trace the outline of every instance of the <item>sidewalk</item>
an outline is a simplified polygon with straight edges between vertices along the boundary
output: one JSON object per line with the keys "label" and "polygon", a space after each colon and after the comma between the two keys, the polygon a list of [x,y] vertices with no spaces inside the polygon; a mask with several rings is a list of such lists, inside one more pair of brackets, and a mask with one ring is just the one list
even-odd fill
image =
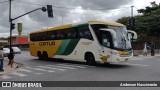
{"label": "sidewalk", "polygon": [[149,54],[146,56],[141,55],[135,56],[134,55],[132,60],[141,60],[153,58],[160,58],[160,54],[156,54],[153,56],[152,56]]}
{"label": "sidewalk", "polygon": [[148,56],[139,55],[137,56],[133,56],[136,57],[159,57],[160,55],[160,54],[156,54],[153,56],[151,56],[151,54],[146,55]]}
{"label": "sidewalk", "polygon": [[12,69],[10,64],[9,66],[8,63],[9,61],[8,60],[4,60],[4,66],[3,67],[4,71],[2,72],[0,72],[0,76],[6,74],[7,74],[14,71],[14,70],[18,68],[18,64],[16,63],[14,63]]}

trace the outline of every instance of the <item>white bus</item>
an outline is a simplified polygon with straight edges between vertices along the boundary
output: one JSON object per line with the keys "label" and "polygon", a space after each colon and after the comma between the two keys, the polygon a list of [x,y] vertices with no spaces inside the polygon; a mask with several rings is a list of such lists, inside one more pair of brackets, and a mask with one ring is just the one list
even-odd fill
{"label": "white bus", "polygon": [[132,39],[137,39],[137,34],[133,31],[125,29],[127,28],[122,24],[114,22],[101,21],[95,20],[91,20],[83,23],[73,24],[69,24],[51,28],[43,30],[36,31],[30,33],[30,54],[33,56],[39,57],[39,59],[57,58],[71,60],[82,61],[86,61],[88,64],[93,65],[97,62],[110,63],[120,62],[124,62],[127,61],[133,57],[133,52],[130,39],[131,33],[133,37]]}

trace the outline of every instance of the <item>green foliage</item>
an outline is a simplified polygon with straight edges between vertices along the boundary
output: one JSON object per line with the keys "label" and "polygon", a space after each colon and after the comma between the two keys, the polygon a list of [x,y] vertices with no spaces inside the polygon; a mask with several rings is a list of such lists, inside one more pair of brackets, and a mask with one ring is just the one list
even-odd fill
{"label": "green foliage", "polygon": [[131,17],[122,17],[116,21],[120,23],[121,23],[125,25],[127,25],[128,19]]}
{"label": "green foliage", "polygon": [[[155,41],[156,43],[156,40],[152,40],[153,38],[155,39],[156,37],[156,39],[160,38],[160,3],[158,4],[155,3],[157,2],[151,2],[151,6],[148,6],[144,8],[146,9],[141,9],[137,10],[139,14],[140,13],[143,15],[134,16],[134,17],[136,20],[135,30],[140,38],[139,37],[140,42],[141,40],[144,41],[144,40],[149,42],[151,41]],[[127,25],[127,22],[130,17],[123,17],[119,19],[116,21],[125,25]],[[148,39],[144,39],[144,37],[146,38]]]}

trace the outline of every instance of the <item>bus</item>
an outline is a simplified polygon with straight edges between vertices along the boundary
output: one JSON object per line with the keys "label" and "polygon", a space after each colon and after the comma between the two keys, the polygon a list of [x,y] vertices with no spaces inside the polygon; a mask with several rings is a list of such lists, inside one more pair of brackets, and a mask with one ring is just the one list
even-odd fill
{"label": "bus", "polygon": [[33,56],[37,57],[40,59],[48,60],[46,59],[51,58],[70,60],[81,61],[86,61],[86,63],[90,65],[94,65],[97,62],[110,63],[125,62],[129,60],[133,57],[133,52],[131,44],[131,39],[137,39],[137,35],[134,31],[130,30],[127,30],[125,26],[122,24],[115,22],[104,21],[98,20],[91,20],[89,21],[81,23],[69,24],[68,24],[55,27],[37,31],[33,32],[30,33],[30,55]]}

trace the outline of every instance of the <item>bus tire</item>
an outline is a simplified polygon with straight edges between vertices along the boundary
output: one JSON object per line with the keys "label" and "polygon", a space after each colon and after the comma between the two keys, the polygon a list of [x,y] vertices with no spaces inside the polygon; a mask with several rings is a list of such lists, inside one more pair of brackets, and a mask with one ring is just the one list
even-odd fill
{"label": "bus tire", "polygon": [[38,51],[37,54],[39,60],[41,60],[42,59],[42,55],[40,51]]}
{"label": "bus tire", "polygon": [[108,65],[109,67],[110,63],[108,62],[104,62],[104,65]]}
{"label": "bus tire", "polygon": [[96,64],[94,55],[91,53],[87,52],[85,55],[85,59],[87,64],[90,65],[95,65]]}
{"label": "bus tire", "polygon": [[48,60],[49,59],[48,56],[47,52],[44,51],[43,54],[43,60]]}

